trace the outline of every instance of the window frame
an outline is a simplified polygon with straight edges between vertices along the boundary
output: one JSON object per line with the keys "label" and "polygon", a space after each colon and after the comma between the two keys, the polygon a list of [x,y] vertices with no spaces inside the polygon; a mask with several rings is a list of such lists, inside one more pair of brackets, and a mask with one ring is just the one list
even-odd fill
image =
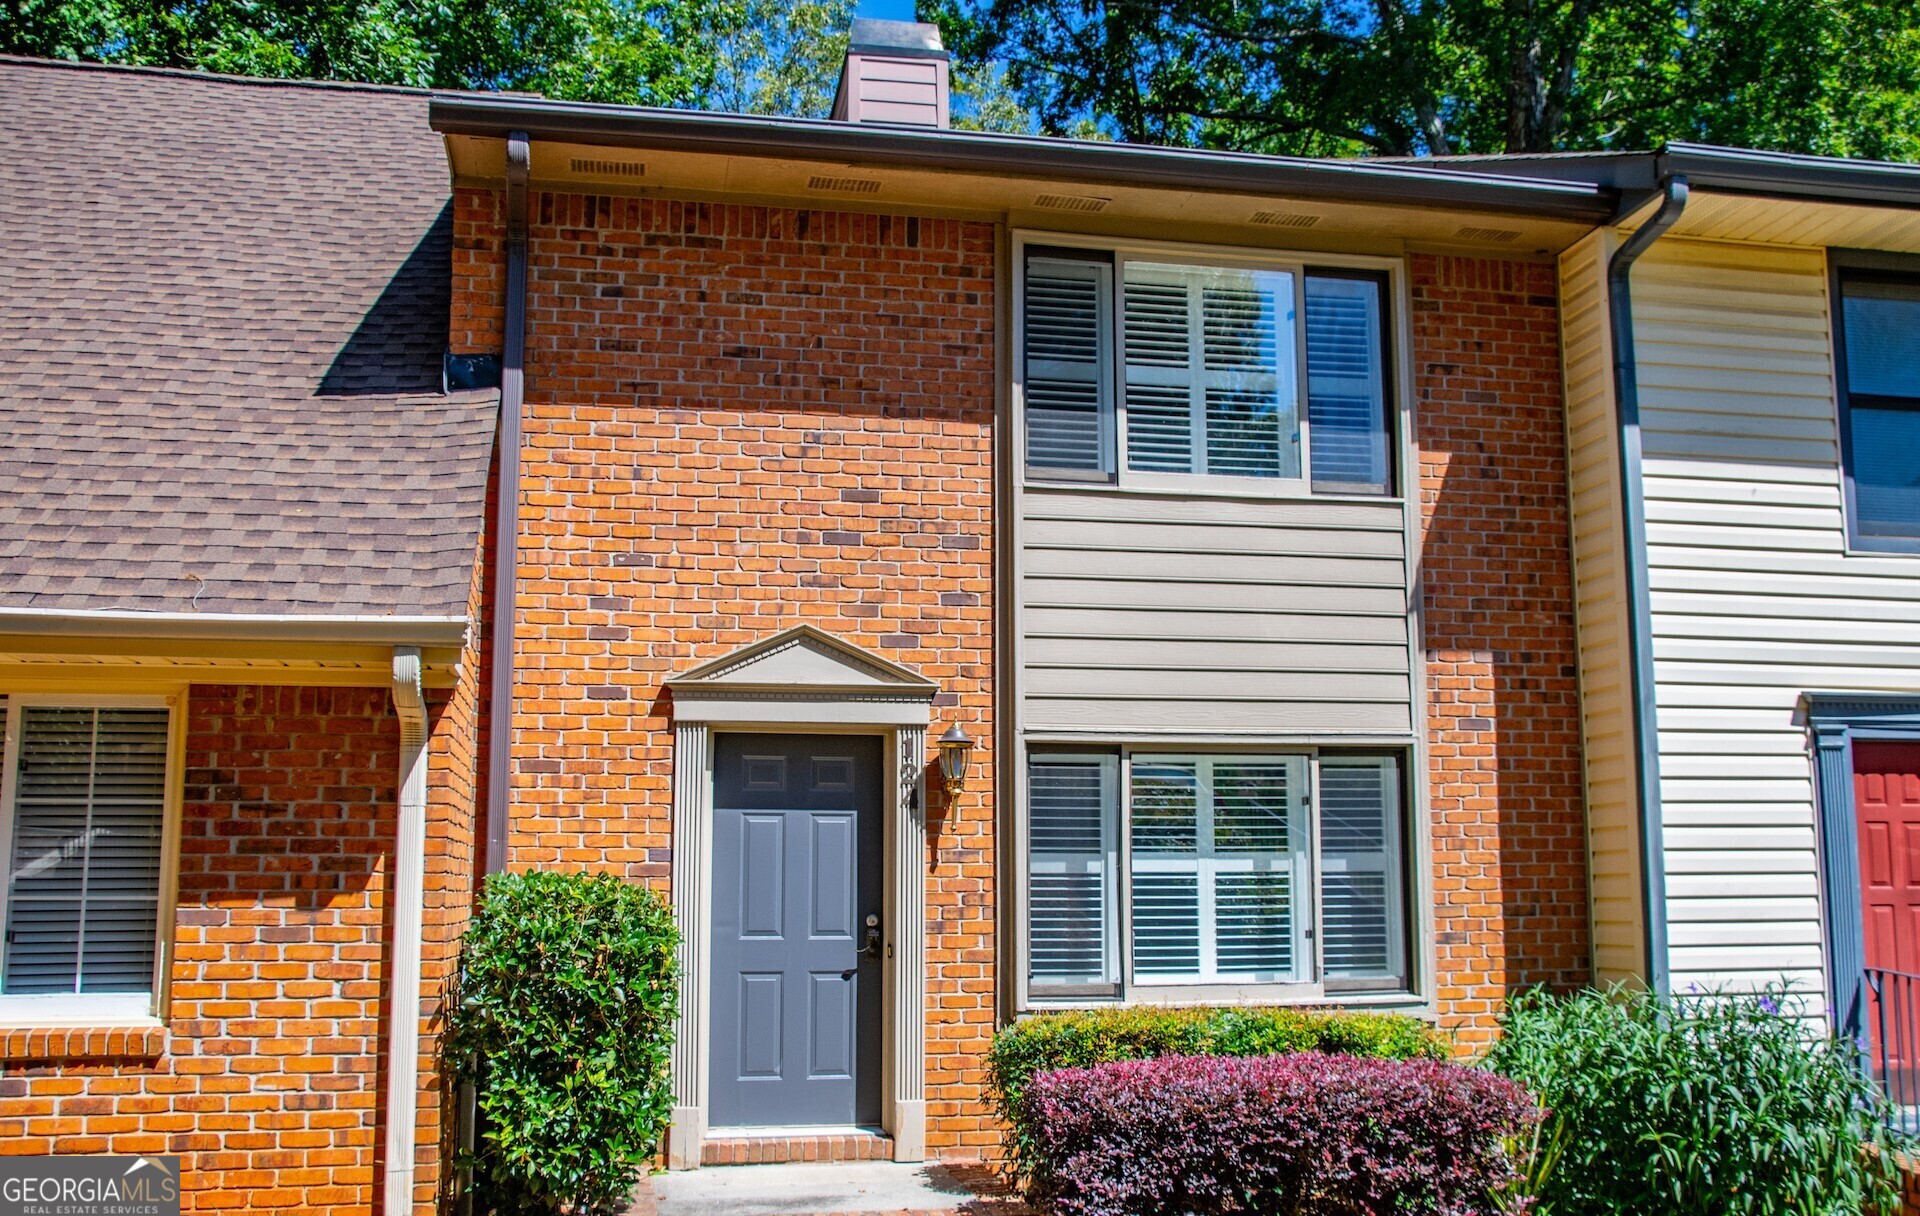
{"label": "window frame", "polygon": [[[1863,532],[1857,497],[1852,413],[1856,397],[1850,389],[1844,314],[1846,284],[1851,281],[1900,283],[1920,287],[1920,256],[1869,250],[1832,248],[1828,250],[1828,307],[1846,548],[1849,553],[1877,556],[1920,555],[1920,536],[1883,536]],[[1892,408],[1910,408],[1920,413],[1920,398],[1892,398],[1863,394],[1857,396],[1860,405],[1883,403]]]}
{"label": "window frame", "polygon": [[[15,820],[15,802],[21,742],[21,709],[32,707],[83,709],[116,708],[167,709],[168,715],[160,849],[160,870],[156,902],[153,985],[147,994],[0,994],[0,1028],[49,1027],[154,1026],[163,1024],[168,991],[178,887],[179,843],[184,768],[184,694],[102,694],[0,691],[0,851],[0,865],[10,871]],[[4,933],[10,898],[10,882],[0,880],[0,934]],[[0,960],[7,945],[0,936]]]}
{"label": "window frame", "polygon": [[[1014,965],[1011,988],[1015,1013],[1053,1009],[1174,1004],[1309,1004],[1323,1002],[1405,1008],[1428,1006],[1430,997],[1423,986],[1430,971],[1430,925],[1421,915],[1423,846],[1415,835],[1418,819],[1411,781],[1418,754],[1414,740],[1360,740],[1331,743],[1211,743],[1174,740],[1057,741],[1036,739],[1024,744],[1017,764],[1011,910],[1006,923],[1011,935],[1004,952]],[[1306,799],[1303,811],[1307,841],[1297,869],[1309,886],[1299,905],[1306,921],[1295,930],[1308,932],[1305,977],[1298,981],[1213,983],[1143,982],[1134,975],[1131,876],[1133,868],[1132,767],[1136,757],[1158,761],[1199,759],[1218,760],[1301,757]],[[1110,909],[1117,982],[1095,985],[1034,985],[1030,970],[1030,761],[1037,756],[1117,761],[1116,833],[1118,848]],[[1391,757],[1395,762],[1393,854],[1399,870],[1397,887],[1400,976],[1386,979],[1328,978],[1325,973],[1320,765],[1324,758],[1350,763]]]}
{"label": "window frame", "polygon": [[[1390,256],[1326,253],[1291,249],[1159,241],[1037,230],[1017,230],[1011,234],[1012,324],[1008,382],[1015,478],[1021,488],[1271,499],[1312,499],[1374,503],[1404,501],[1407,491],[1404,403],[1410,400],[1410,370],[1407,364],[1409,303],[1404,259]],[[1296,424],[1300,433],[1298,475],[1289,479],[1130,470],[1127,466],[1123,365],[1125,268],[1129,260],[1292,274],[1295,318],[1293,329]],[[1106,309],[1111,368],[1107,375],[1112,402],[1101,423],[1106,470],[1037,469],[1027,463],[1026,359],[1025,355],[1027,263],[1030,257],[1077,257],[1107,262],[1113,299]],[[1389,466],[1386,493],[1313,487],[1305,312],[1307,276],[1370,280],[1382,284],[1381,362],[1385,448]]]}

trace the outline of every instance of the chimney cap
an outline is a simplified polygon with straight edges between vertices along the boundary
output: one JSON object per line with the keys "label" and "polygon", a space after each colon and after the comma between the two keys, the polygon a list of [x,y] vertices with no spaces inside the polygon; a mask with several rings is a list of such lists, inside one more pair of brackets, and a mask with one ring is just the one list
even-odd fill
{"label": "chimney cap", "polygon": [[849,50],[892,57],[951,59],[950,53],[944,48],[938,27],[930,23],[900,21],[870,18],[856,18],[851,25]]}

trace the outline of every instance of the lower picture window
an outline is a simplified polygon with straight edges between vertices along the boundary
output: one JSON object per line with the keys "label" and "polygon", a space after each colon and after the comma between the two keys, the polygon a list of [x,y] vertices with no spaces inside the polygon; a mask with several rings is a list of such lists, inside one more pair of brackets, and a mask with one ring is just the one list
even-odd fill
{"label": "lower picture window", "polygon": [[22,704],[0,704],[7,726],[0,817],[0,852],[9,864],[3,899],[4,946],[0,948],[0,1017],[35,1012],[61,1017],[85,1013],[140,1015],[150,1011],[155,975],[166,799],[170,712],[167,707]]}
{"label": "lower picture window", "polygon": [[1036,997],[1115,996],[1133,989],[1320,984],[1329,990],[1400,989],[1407,983],[1400,761],[1392,754],[1287,755],[1037,752],[1029,758],[1028,987]]}

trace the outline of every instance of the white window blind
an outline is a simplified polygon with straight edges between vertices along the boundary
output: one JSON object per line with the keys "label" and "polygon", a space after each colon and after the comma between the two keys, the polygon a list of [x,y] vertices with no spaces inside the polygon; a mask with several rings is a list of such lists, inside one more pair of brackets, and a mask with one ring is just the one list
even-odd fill
{"label": "white window blind", "polygon": [[1309,274],[1303,283],[1312,482],[1316,488],[1339,492],[1384,494],[1390,491],[1383,347],[1381,283],[1371,278],[1344,278]]}
{"label": "white window blind", "polygon": [[1054,472],[1097,474],[1111,471],[1112,383],[1112,263],[1036,256],[1028,260],[1025,284],[1023,391],[1027,466]]}
{"label": "white window blind", "polygon": [[1129,261],[1124,268],[1124,378],[1127,468],[1136,471],[1273,479],[1299,477],[1294,275],[1289,272],[1172,265]]}
{"label": "white window blind", "polygon": [[1035,756],[1029,762],[1029,973],[1033,986],[1111,985],[1117,982],[1114,884],[1117,848],[1117,758],[1113,756]]}
{"label": "white window blind", "polygon": [[153,986],[167,759],[168,711],[164,708],[18,706],[17,714],[3,964],[0,989],[7,996],[147,993]]}
{"label": "white window blind", "polygon": [[1319,771],[1324,966],[1329,979],[1396,980],[1405,975],[1400,851],[1399,772],[1393,757],[1325,757],[1321,759]]}
{"label": "white window blind", "polygon": [[1251,983],[1300,981],[1308,971],[1302,886],[1305,878],[1304,757],[1166,757],[1136,756],[1130,765],[1131,899],[1134,974],[1141,983]]}

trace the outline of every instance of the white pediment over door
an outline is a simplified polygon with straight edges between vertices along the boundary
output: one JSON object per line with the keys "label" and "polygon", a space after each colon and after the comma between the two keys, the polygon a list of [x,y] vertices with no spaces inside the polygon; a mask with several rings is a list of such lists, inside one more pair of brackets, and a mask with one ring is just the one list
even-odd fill
{"label": "white pediment over door", "polygon": [[673,695],[675,720],[735,720],[815,722],[896,721],[896,712],[877,711],[871,707],[892,704],[908,709],[908,718],[923,722],[938,685],[911,670],[813,626],[800,625],[701,664],[666,681]]}

